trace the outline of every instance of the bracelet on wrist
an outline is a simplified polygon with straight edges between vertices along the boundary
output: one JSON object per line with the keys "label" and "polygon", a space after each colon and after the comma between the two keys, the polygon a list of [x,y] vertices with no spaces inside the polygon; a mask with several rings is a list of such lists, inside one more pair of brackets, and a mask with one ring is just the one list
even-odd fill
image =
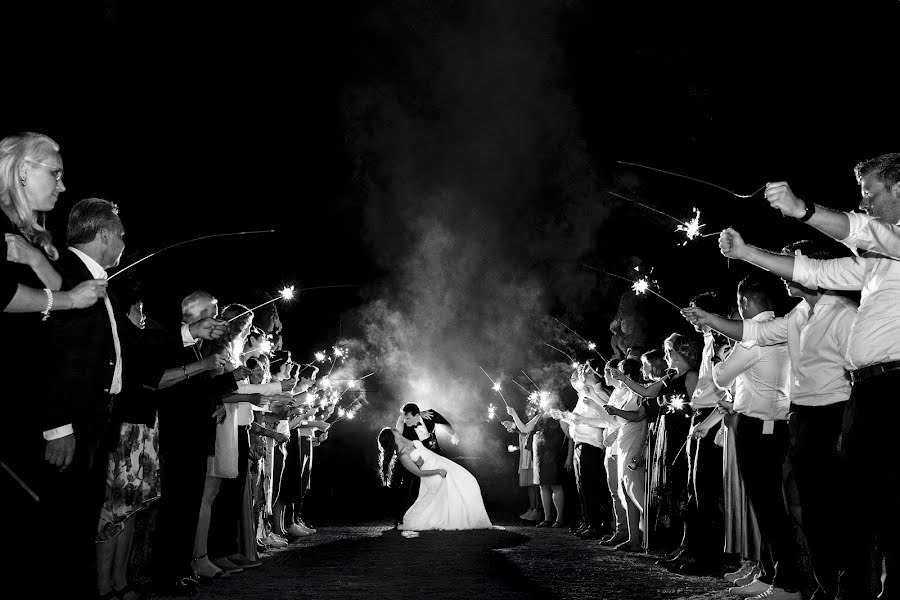
{"label": "bracelet on wrist", "polygon": [[49,319],[50,315],[54,302],[53,292],[48,288],[44,288],[43,292],[44,291],[47,297],[47,303],[46,307],[42,312],[42,321],[45,321]]}
{"label": "bracelet on wrist", "polygon": [[187,371],[187,367],[185,364],[183,367],[183,374],[186,380],[187,379],[190,377],[190,376]]}

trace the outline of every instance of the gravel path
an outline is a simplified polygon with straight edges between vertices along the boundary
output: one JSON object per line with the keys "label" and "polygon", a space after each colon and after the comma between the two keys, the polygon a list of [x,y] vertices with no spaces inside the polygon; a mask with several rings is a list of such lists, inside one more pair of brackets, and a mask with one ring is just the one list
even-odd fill
{"label": "gravel path", "polygon": [[239,600],[274,600],[304,598],[397,598],[462,599],[556,598],[577,600],[613,598],[627,600],[690,598],[707,600],[733,598],[725,591],[729,585],[720,579],[676,576],[653,564],[649,557],[622,554],[600,547],[598,543],[576,540],[564,530],[544,529],[514,525],[487,530],[460,532],[422,532],[417,535],[403,534],[382,523],[362,526],[320,528],[318,533],[265,556],[262,567],[233,576],[202,590],[196,600],[223,598]]}

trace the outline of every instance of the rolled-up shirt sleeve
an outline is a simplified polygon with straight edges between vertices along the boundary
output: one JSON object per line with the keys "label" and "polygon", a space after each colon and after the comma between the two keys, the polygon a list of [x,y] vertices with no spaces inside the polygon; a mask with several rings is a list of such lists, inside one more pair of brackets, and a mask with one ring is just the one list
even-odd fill
{"label": "rolled-up shirt sleeve", "polygon": [[764,322],[757,322],[747,318],[743,322],[743,336],[740,342],[749,348],[754,345],[765,346],[773,345],[786,342],[788,335],[788,315]]}
{"label": "rolled-up shirt sleeve", "polygon": [[839,241],[848,247],[866,251],[872,251],[896,259],[900,259],[900,226],[885,223],[873,217],[857,213],[848,212],[850,231],[847,237]]}
{"label": "rolled-up shirt sleeve", "polygon": [[73,424],[69,424],[42,432],[45,440],[49,441],[65,437],[74,433]]}
{"label": "rolled-up shirt sleeve", "polygon": [[758,346],[748,348],[742,344],[738,344],[728,357],[723,361],[714,366],[712,374],[713,382],[720,390],[729,391],[736,378],[742,373],[754,365],[760,358],[760,350]]}
{"label": "rolled-up shirt sleeve", "polygon": [[792,280],[809,288],[815,288],[819,287],[832,290],[861,290],[864,285],[868,270],[872,267],[873,259],[850,257],[826,260],[817,260],[802,256],[795,256],[794,265]]}

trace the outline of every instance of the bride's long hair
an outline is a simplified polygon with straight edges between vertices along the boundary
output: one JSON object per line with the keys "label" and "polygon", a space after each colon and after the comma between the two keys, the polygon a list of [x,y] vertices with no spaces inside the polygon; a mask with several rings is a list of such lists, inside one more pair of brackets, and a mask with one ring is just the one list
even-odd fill
{"label": "bride's long hair", "polygon": [[378,437],[379,453],[379,474],[383,486],[389,486],[397,456],[397,447],[392,428],[386,427],[380,431]]}

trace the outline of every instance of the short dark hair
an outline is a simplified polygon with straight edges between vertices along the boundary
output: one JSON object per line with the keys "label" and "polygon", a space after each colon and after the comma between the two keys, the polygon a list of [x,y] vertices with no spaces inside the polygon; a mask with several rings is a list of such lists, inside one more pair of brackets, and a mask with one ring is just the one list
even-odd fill
{"label": "short dark hair", "polygon": [[697,295],[690,301],[690,305],[701,309],[708,312],[720,315],[726,310],[724,300],[713,291],[707,291]]}
{"label": "short dark hair", "polygon": [[621,371],[631,379],[639,382],[642,378],[641,373],[641,364],[640,360],[633,358],[627,358],[619,361],[619,370]]}
{"label": "short dark hair", "polygon": [[95,198],[79,200],[72,208],[69,214],[67,226],[67,244],[72,245],[92,242],[101,230],[117,231],[123,228],[118,213],[118,207],[113,203],[106,200]]}
{"label": "short dark hair", "polygon": [[865,160],[857,164],[854,168],[854,173],[859,184],[864,177],[874,173],[877,179],[881,181],[886,188],[890,188],[900,180],[900,153],[887,153],[876,157]]}
{"label": "short dark hair", "polygon": [[738,294],[751,300],[759,307],[766,310],[770,310],[774,307],[770,286],[766,284],[763,280],[749,274],[738,283],[737,290]]}
{"label": "short dark hair", "polygon": [[787,245],[781,250],[782,254],[793,256],[800,255],[810,258],[820,260],[827,260],[837,258],[838,254],[816,242],[809,240],[801,240]]}
{"label": "short dark hair", "polygon": [[420,414],[420,409],[418,405],[414,403],[406,403],[402,408],[403,414],[409,413],[413,416]]}

